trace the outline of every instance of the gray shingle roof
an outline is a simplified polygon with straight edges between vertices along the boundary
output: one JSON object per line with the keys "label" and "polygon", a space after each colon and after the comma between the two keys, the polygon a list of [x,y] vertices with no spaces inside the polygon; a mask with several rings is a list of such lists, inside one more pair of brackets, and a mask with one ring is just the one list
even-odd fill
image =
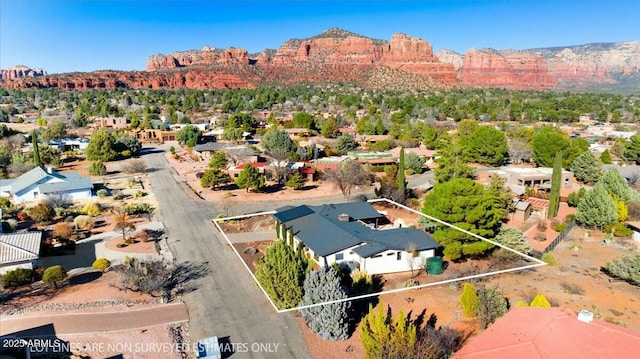
{"label": "gray shingle roof", "polygon": [[59,174],[64,180],[60,182],[54,182],[46,183],[39,185],[39,189],[41,193],[45,194],[49,194],[59,192],[69,192],[71,191],[92,189],[93,185],[89,177],[80,176],[77,172],[70,172],[63,175]]}
{"label": "gray shingle roof", "polygon": [[42,233],[34,231],[27,232],[4,234],[0,234],[0,265],[10,264],[12,263],[36,259],[39,257]]}
{"label": "gray shingle roof", "polygon": [[193,147],[193,150],[198,152],[209,151],[218,151],[228,146],[224,143],[214,142],[205,142],[207,143],[200,144]]}
{"label": "gray shingle roof", "polygon": [[[441,247],[438,243],[426,233],[420,230],[404,228],[377,231],[358,221],[359,220],[383,217],[368,202],[354,202],[340,204],[331,204],[319,206],[300,206],[279,211],[273,216],[293,229],[295,234],[307,247],[320,256],[326,256],[362,244],[354,250],[362,257],[368,257],[387,250],[405,250],[410,243],[414,244],[417,250],[423,250]],[[339,220],[339,216],[344,213],[348,214],[351,220],[347,222]]]}
{"label": "gray shingle roof", "polygon": [[36,183],[37,183],[48,177],[50,175],[43,168],[38,166],[18,177],[10,184],[11,186],[12,193],[17,193]]}
{"label": "gray shingle roof", "polygon": [[41,167],[37,167],[20,176],[11,180],[3,180],[0,185],[10,187],[10,192],[14,194],[18,193],[33,185],[44,181],[49,178],[56,178],[61,181],[44,183],[38,185],[39,192],[43,194],[48,194],[58,192],[72,191],[86,189],[92,189],[93,185],[89,177],[80,176],[77,172],[60,173],[53,170],[49,173]]}

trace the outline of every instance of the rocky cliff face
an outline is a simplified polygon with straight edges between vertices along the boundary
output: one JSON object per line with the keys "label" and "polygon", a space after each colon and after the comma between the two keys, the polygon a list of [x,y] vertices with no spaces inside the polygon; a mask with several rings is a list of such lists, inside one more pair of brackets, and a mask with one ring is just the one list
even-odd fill
{"label": "rocky cliff face", "polygon": [[4,70],[0,70],[0,80],[5,79],[15,79],[23,77],[37,77],[46,75],[46,72],[40,68],[32,69],[26,66],[20,65]]}

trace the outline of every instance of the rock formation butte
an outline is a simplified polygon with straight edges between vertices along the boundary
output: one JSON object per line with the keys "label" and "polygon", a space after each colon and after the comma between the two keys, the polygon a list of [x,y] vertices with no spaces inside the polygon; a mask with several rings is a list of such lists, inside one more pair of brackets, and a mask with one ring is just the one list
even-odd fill
{"label": "rock formation butte", "polygon": [[0,70],[0,80],[5,79],[15,79],[23,77],[37,77],[46,75],[46,71],[39,68],[33,69],[23,65],[18,65],[5,70]]}
{"label": "rock formation butte", "polygon": [[417,89],[461,87],[490,87],[514,89],[609,90],[620,88],[630,91],[640,91],[640,41],[614,44],[595,44],[561,48],[498,51],[491,49],[471,49],[464,55],[446,50],[433,54],[432,46],[424,40],[397,33],[389,41],[372,39],[346,31],[334,28],[307,39],[293,39],[284,43],[276,50],[269,49],[257,54],[251,54],[240,48],[217,49],[206,46],[201,50],[177,52],[169,55],[158,54],[148,58],[146,71],[121,72],[115,71],[101,71],[15,79],[0,82],[1,87],[55,87],[74,89],[125,87],[134,88],[251,88],[266,83],[284,84],[305,83],[318,83],[330,81],[353,81],[363,86],[375,88],[404,88]]}

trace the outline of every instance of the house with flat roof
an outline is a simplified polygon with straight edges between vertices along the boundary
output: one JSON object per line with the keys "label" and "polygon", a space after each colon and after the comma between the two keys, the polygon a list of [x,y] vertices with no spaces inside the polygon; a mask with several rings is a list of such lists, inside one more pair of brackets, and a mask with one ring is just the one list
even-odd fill
{"label": "house with flat roof", "polygon": [[[547,167],[539,167],[535,168],[511,166],[505,166],[495,170],[490,170],[488,174],[495,174],[505,179],[507,185],[512,185],[523,186],[531,188],[536,188],[549,189],[551,185],[551,181],[553,170],[553,168]],[[571,171],[562,170],[562,186],[566,186],[570,185],[573,174]]]}
{"label": "house with flat roof", "polygon": [[10,198],[15,204],[19,204],[38,200],[52,196],[62,196],[69,200],[84,199],[92,197],[93,185],[89,177],[81,176],[76,172],[69,172],[61,173],[56,171],[50,167],[46,169],[40,166],[31,170],[16,178],[0,180],[0,196]]}
{"label": "house with flat roof", "polygon": [[577,315],[568,309],[556,307],[546,308],[516,307],[511,310],[453,355],[452,359],[549,359],[570,358],[591,359],[614,358],[640,358],[640,333],[630,329],[593,318],[593,314],[585,311]]}
{"label": "house with flat roof", "polygon": [[387,218],[366,202],[352,202],[346,203],[311,206],[303,205],[295,207],[286,207],[279,209],[273,215],[277,226],[281,226],[280,234],[286,234],[291,229],[295,237],[286,239],[297,249],[299,245],[309,257],[320,266],[329,266],[335,263],[367,271],[371,274],[377,274],[401,272],[423,267],[427,258],[435,256],[441,245],[423,230],[411,228],[401,228],[381,229],[381,224],[388,222]]}
{"label": "house with flat roof", "polygon": [[8,271],[20,268],[29,269],[33,269],[35,261],[39,258],[41,243],[42,232],[38,231],[27,231],[27,232],[0,234],[0,275],[4,274]]}

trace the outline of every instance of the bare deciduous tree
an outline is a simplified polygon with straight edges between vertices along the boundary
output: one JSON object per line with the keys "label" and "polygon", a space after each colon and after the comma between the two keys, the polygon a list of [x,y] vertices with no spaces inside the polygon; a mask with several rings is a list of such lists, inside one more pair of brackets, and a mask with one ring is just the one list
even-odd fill
{"label": "bare deciduous tree", "polygon": [[146,165],[143,159],[129,159],[123,166],[123,170],[127,173],[131,174],[138,173],[142,173],[146,172]]}
{"label": "bare deciduous tree", "polygon": [[527,143],[518,139],[513,139],[508,141],[508,153],[510,158],[513,163],[518,163],[529,162],[531,158],[532,153],[531,146]]}
{"label": "bare deciduous tree", "polygon": [[346,201],[348,202],[352,191],[355,186],[365,184],[369,176],[367,172],[360,163],[355,160],[350,159],[343,162],[339,170],[328,170],[325,174],[326,179],[333,182],[341,191]]}

